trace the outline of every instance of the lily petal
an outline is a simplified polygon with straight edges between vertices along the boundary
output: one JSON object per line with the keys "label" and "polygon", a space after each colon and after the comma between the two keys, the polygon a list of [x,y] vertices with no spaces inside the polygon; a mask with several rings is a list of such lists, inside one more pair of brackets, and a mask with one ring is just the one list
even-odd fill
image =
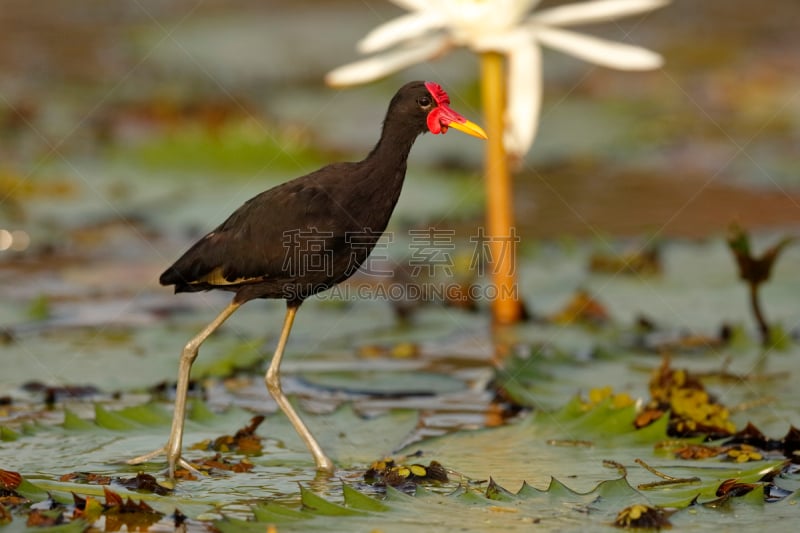
{"label": "lily petal", "polygon": [[538,128],[542,96],[542,66],[541,49],[530,38],[523,42],[519,42],[515,48],[508,54],[508,89],[506,115],[505,119],[506,127],[504,138],[506,150],[512,155],[519,157],[523,156],[531,147],[535,138]]}
{"label": "lily petal", "polygon": [[541,49],[530,31],[519,29],[500,35],[490,35],[474,42],[473,49],[477,51],[492,51],[503,54],[507,57],[507,98],[505,117],[504,145],[509,155],[521,157],[528,151],[534,140],[537,133],[542,96],[542,64]]}
{"label": "lily petal", "polygon": [[389,0],[393,3],[407,10],[412,11],[422,11],[430,9],[430,0]]}
{"label": "lily petal", "polygon": [[400,16],[376,27],[367,34],[356,46],[361,53],[371,53],[379,51],[401,42],[419,37],[430,30],[440,28],[446,25],[447,21],[440,15],[434,12],[418,12]]}
{"label": "lily petal", "polygon": [[469,45],[472,50],[479,52],[495,51],[504,54],[511,54],[517,46],[524,46],[525,43],[534,41],[535,37],[532,32],[525,29],[515,29],[504,33],[497,33],[481,36],[472,40]]}
{"label": "lily petal", "polygon": [[598,65],[623,70],[648,70],[660,67],[663,63],[663,58],[658,54],[644,48],[611,41],[587,35],[554,28],[539,27],[535,31],[535,35],[541,44],[545,45],[584,60]]}
{"label": "lily petal", "polygon": [[344,86],[370,82],[420,62],[428,60],[445,51],[450,46],[450,42],[444,35],[433,38],[429,38],[414,45],[408,45],[402,49],[375,56],[339,67],[328,73],[325,78],[326,83],[332,86]]}
{"label": "lily petal", "polygon": [[670,3],[670,0],[598,0],[565,5],[542,10],[536,13],[527,20],[545,25],[574,25],[601,22],[650,11],[664,6]]}

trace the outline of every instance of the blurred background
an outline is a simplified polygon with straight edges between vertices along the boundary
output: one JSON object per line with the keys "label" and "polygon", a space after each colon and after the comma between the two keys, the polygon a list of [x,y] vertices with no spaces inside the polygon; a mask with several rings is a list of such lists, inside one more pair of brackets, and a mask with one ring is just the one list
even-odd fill
{"label": "blurred background", "polygon": [[[389,98],[400,84],[412,79],[433,79],[448,89],[456,109],[480,122],[476,57],[463,50],[370,85],[343,90],[327,88],[322,80],[327,71],[357,58],[355,43],[369,30],[403,12],[388,1],[247,0],[84,2],[3,0],[0,13],[0,324],[16,324],[56,317],[76,326],[118,320],[128,324],[150,324],[155,310],[179,304],[212,309],[226,296],[207,296],[199,305],[174,299],[156,286],[157,275],[192,241],[257,192],[335,160],[362,158],[376,140]],[[719,239],[734,220],[752,231],[768,233],[797,227],[800,217],[800,164],[795,154],[800,134],[800,35],[796,30],[796,1],[773,0],[768,8],[742,0],[718,2],[677,1],[648,15],[580,30],[611,39],[635,43],[664,54],[666,66],[660,71],[628,73],[600,68],[545,49],[545,94],[540,132],[535,145],[515,173],[515,201],[524,260],[533,261],[538,243],[587,241],[609,246],[620,239],[655,241],[671,238]],[[482,153],[470,137],[452,136],[422,139],[412,152],[408,179],[390,229],[401,235],[407,228],[453,228],[465,240],[483,220]],[[532,283],[549,274],[535,272],[522,280]],[[401,238],[392,254],[408,255]]]}

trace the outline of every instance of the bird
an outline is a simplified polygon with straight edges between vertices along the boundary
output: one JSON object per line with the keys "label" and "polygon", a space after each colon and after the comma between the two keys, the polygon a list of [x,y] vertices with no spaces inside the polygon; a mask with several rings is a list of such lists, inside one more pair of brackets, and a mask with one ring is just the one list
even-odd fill
{"label": "bird", "polygon": [[167,443],[154,451],[129,460],[128,464],[141,464],[166,454],[169,478],[174,479],[177,466],[197,470],[181,454],[190,372],[202,343],[244,304],[253,299],[284,299],[286,311],[275,351],[264,378],[267,390],[308,448],[319,471],[333,473],[335,466],[281,390],[280,366],[298,309],[306,299],[347,279],[364,263],[387,226],[402,189],[410,151],[417,137],[423,133],[444,134],[451,128],[485,140],[486,132],[478,125],[451,109],[449,95],[437,82],[413,81],[402,86],[390,101],[377,144],[361,162],[337,162],[278,185],[249,199],[218,226],[201,238],[160,275],[161,285],[174,287],[175,293],[220,290],[234,293],[232,300],[214,319],[184,346],[180,357],[172,424]]}

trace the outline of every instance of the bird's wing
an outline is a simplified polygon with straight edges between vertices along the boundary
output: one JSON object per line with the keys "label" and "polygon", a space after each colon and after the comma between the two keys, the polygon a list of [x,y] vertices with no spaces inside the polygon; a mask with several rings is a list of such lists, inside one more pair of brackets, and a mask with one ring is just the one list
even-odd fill
{"label": "bird's wing", "polygon": [[233,286],[287,278],[287,262],[298,237],[318,239],[320,247],[330,249],[345,230],[347,223],[334,197],[340,180],[332,180],[329,176],[346,176],[351,167],[347,164],[335,164],[305,176],[277,186],[250,199],[233,213],[225,222],[199,240],[160,276],[160,283],[190,290],[193,286],[203,288]]}

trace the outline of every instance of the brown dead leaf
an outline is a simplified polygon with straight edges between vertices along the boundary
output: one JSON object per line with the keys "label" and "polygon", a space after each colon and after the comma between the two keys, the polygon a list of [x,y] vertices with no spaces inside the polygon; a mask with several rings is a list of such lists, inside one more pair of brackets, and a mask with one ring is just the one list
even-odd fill
{"label": "brown dead leaf", "polygon": [[637,415],[634,421],[634,426],[638,429],[649,425],[657,420],[666,413],[662,409],[654,408],[648,408],[637,414]]}
{"label": "brown dead leaf", "polygon": [[721,483],[716,492],[717,496],[721,497],[725,496],[730,497],[740,497],[750,492],[759,486],[758,484],[748,483],[741,483],[736,479],[727,479]]}
{"label": "brown dead leaf", "polygon": [[26,524],[29,527],[52,527],[64,523],[64,513],[63,509],[46,510],[32,509],[28,517]]}
{"label": "brown dead leaf", "polygon": [[13,507],[21,505],[26,505],[32,501],[24,497],[13,491],[2,490],[0,493],[0,505],[6,506]]}
{"label": "brown dead leaf", "polygon": [[718,456],[726,452],[728,448],[721,446],[715,446],[700,444],[690,444],[677,449],[674,453],[677,458],[689,460],[700,460]]}
{"label": "brown dead leaf", "polygon": [[118,494],[109,490],[104,487],[106,502],[103,514],[106,520],[106,531],[120,531],[124,525],[128,531],[147,531],[152,525],[161,520],[164,515],[155,510],[142,500],[137,503],[130,497],[125,500]]}
{"label": "brown dead leaf", "polygon": [[800,449],[800,431],[792,425],[783,438],[777,439],[769,438],[762,433],[754,424],[748,423],[746,427],[736,433],[726,440],[724,444],[729,445],[747,445],[765,451],[780,451],[786,458],[793,458],[797,456]]}
{"label": "brown dead leaf", "polygon": [[190,471],[186,469],[182,468],[176,468],[175,475],[176,480],[193,481],[197,480],[197,477]]}
{"label": "brown dead leaf", "polygon": [[205,441],[199,445],[194,446],[195,449],[208,449],[219,452],[226,452],[235,451],[246,454],[257,454],[261,452],[263,447],[261,443],[262,438],[256,435],[255,432],[260,424],[264,421],[264,416],[259,415],[252,418],[250,424],[238,430],[233,436],[229,435],[223,435],[219,437],[212,442]]}
{"label": "brown dead leaf", "polygon": [[788,456],[797,455],[798,450],[800,450],[800,431],[795,426],[791,426],[786,435],[781,440],[783,453]]}
{"label": "brown dead leaf", "polygon": [[74,504],[75,508],[73,512],[73,520],[78,519],[83,519],[89,523],[93,523],[101,517],[104,511],[104,506],[96,499],[92,497],[83,498],[73,492]]}
{"label": "brown dead leaf", "polygon": [[17,472],[0,469],[0,487],[9,490],[14,490],[19,487],[22,481],[22,476]]}
{"label": "brown dead leaf", "polygon": [[213,469],[233,472],[238,473],[249,472],[255,465],[246,459],[236,462],[223,457],[222,454],[218,453],[213,456],[193,464],[198,470],[205,471],[209,471]]}
{"label": "brown dead leaf", "polygon": [[747,444],[761,448],[765,448],[769,439],[752,423],[748,422],[748,424],[741,430],[737,432],[726,442],[730,444]]}
{"label": "brown dead leaf", "polygon": [[550,321],[557,324],[566,325],[577,323],[596,325],[604,324],[610,320],[610,315],[604,305],[597,300],[587,290],[579,289],[572,297],[562,309],[549,317]]}
{"label": "brown dead leaf", "polygon": [[121,496],[105,487],[103,487],[105,499],[106,499],[106,508],[117,507],[122,507],[123,503],[123,500]]}
{"label": "brown dead leaf", "polygon": [[120,478],[115,480],[116,483],[127,489],[132,490],[144,491],[160,495],[168,495],[172,490],[159,484],[154,476],[144,473],[140,473],[136,476],[131,478]]}
{"label": "brown dead leaf", "polygon": [[63,482],[73,482],[85,484],[109,485],[113,479],[109,476],[101,475],[89,472],[72,472],[67,474],[62,475],[59,480]]}
{"label": "brown dead leaf", "polygon": [[640,276],[654,276],[662,273],[662,264],[659,250],[656,246],[652,246],[643,249],[621,254],[613,254],[595,253],[591,255],[589,266],[590,271],[596,273],[605,273],[614,275],[621,274],[626,274]]}
{"label": "brown dead leaf", "polygon": [[135,477],[127,478],[113,477],[87,472],[73,472],[61,476],[60,481],[106,486],[113,483],[130,490],[136,490],[145,491],[160,495],[167,495],[171,490],[159,484],[154,476],[144,473],[139,473]]}
{"label": "brown dead leaf", "polygon": [[23,479],[21,475],[17,472],[0,469],[0,507],[9,506],[15,506],[29,503],[28,499],[15,492],[15,489],[19,487]]}

